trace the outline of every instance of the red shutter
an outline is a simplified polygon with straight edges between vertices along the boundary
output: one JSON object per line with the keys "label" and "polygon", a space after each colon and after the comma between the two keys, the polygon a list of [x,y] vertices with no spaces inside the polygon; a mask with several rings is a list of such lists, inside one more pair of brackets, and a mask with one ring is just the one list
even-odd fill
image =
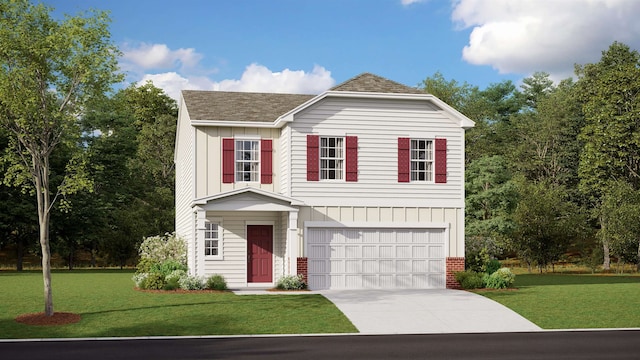
{"label": "red shutter", "polygon": [[446,139],[441,138],[437,138],[435,141],[435,183],[447,183],[447,158],[446,154],[447,150],[447,146]]}
{"label": "red shutter", "polygon": [[398,182],[410,182],[410,138],[398,138]]}
{"label": "red shutter", "polygon": [[223,183],[233,183],[235,179],[234,173],[235,171],[234,139],[232,138],[224,138],[222,141],[222,167]]}
{"label": "red shutter", "polygon": [[357,136],[346,136],[346,182],[358,182],[358,140]]}
{"label": "red shutter", "polygon": [[307,181],[319,181],[319,135],[307,135]]}
{"label": "red shutter", "polygon": [[260,166],[261,172],[261,184],[272,184],[272,139],[262,139],[261,142]]}

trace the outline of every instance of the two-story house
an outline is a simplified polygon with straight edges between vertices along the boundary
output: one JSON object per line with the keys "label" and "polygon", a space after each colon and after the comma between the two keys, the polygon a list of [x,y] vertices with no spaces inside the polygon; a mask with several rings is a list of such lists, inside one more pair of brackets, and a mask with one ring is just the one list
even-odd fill
{"label": "two-story house", "polygon": [[271,286],[283,275],[301,274],[307,279],[310,289],[377,288],[443,288],[456,286],[453,272],[464,269],[464,132],[475,123],[434,96],[375,75],[364,73],[319,95],[206,91],[183,91],[180,103],[175,156],[176,170],[176,232],[188,241],[188,265],[190,273],[199,276],[223,274],[230,287]]}

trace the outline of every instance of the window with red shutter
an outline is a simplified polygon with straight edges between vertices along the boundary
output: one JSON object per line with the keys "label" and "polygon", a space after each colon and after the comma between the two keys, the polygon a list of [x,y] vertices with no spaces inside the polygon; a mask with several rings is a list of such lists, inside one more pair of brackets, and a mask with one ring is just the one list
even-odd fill
{"label": "window with red shutter", "polygon": [[410,182],[410,138],[398,138],[398,182]]}
{"label": "window with red shutter", "polygon": [[235,157],[234,153],[235,145],[234,147],[235,141],[233,138],[223,138],[222,141],[222,171],[223,183],[233,183],[235,178],[234,174],[235,168]]}
{"label": "window with red shutter", "polygon": [[263,139],[261,141],[260,162],[261,184],[272,184],[272,139]]}
{"label": "window with red shutter", "polygon": [[435,183],[447,183],[447,143],[446,139],[442,138],[436,138],[435,141]]}
{"label": "window with red shutter", "polygon": [[319,135],[307,135],[307,181],[319,181]]}
{"label": "window with red shutter", "polygon": [[358,140],[357,136],[346,136],[346,176],[345,180],[348,182],[358,182]]}

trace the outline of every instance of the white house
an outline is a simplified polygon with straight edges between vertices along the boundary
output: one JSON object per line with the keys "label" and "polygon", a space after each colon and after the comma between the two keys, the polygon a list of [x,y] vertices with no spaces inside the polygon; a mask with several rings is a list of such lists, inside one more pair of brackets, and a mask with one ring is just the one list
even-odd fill
{"label": "white house", "polygon": [[230,287],[271,286],[283,275],[302,274],[312,289],[399,288],[443,288],[457,286],[452,271],[464,270],[464,132],[475,123],[434,96],[372,74],[364,73],[319,95],[304,95],[207,91],[183,91],[180,103],[175,156],[176,170],[176,232],[188,240],[188,266],[191,274],[206,276],[216,273],[224,275]]}

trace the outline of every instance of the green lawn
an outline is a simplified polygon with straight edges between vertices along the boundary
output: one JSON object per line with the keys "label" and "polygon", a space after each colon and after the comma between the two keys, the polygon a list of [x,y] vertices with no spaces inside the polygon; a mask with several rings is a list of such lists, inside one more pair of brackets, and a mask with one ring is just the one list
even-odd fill
{"label": "green lawn", "polygon": [[640,327],[640,277],[628,276],[563,275],[557,274],[526,274],[517,276],[515,285],[519,290],[493,291],[477,291],[478,293],[496,301],[512,309],[544,329],[591,328],[621,328]]}
{"label": "green lawn", "polygon": [[190,294],[168,293],[147,293],[134,290],[130,272],[89,270],[85,271],[66,271],[54,272],[52,276],[54,306],[55,312],[72,312],[82,315],[80,323],[62,326],[31,326],[18,323],[14,320],[18,315],[43,311],[43,292],[41,272],[0,272],[0,338],[51,338],[86,337],[161,336],[257,334],[293,334],[358,332],[349,321],[333,304],[321,295],[279,295],[237,296],[232,293],[196,293]]}

